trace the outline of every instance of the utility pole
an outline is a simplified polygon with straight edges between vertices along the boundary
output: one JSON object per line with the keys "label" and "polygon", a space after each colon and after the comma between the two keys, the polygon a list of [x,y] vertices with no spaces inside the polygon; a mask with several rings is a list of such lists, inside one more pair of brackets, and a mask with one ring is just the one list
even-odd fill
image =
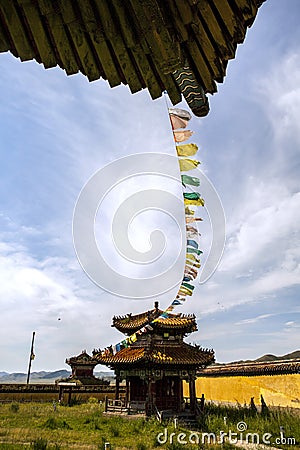
{"label": "utility pole", "polygon": [[35,356],[33,351],[34,347],[35,331],[33,331],[32,337],[31,348],[29,360],[28,371],[27,376],[27,380],[26,384],[29,384],[30,375],[31,367],[32,360],[33,360]]}

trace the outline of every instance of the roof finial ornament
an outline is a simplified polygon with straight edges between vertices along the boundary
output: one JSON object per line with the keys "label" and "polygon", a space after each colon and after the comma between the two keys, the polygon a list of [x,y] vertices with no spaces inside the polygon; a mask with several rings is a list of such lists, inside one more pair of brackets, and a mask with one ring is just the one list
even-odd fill
{"label": "roof finial ornament", "polygon": [[154,306],[156,310],[158,310],[159,304],[159,302],[157,301],[155,301]]}

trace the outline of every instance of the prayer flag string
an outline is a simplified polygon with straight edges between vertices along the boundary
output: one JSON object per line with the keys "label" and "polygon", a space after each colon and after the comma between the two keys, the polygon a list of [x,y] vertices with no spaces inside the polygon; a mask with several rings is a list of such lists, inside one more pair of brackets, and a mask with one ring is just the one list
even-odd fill
{"label": "prayer flag string", "polygon": [[199,217],[196,217],[196,207],[202,206],[203,207],[205,203],[199,192],[195,192],[190,190],[200,186],[200,182],[199,178],[185,173],[196,169],[200,163],[200,161],[188,157],[193,156],[199,151],[197,144],[192,143],[176,145],[187,140],[193,135],[193,131],[185,129],[188,123],[191,118],[191,114],[185,110],[177,108],[169,108],[168,110],[180,169],[183,195],[183,202],[185,209],[186,235],[186,257],[183,278],[176,297],[171,303],[158,317],[153,319],[151,322],[117,344],[106,349],[102,352],[105,356],[112,353],[114,354],[136,342],[139,336],[153,330],[153,324],[160,320],[168,318],[170,313],[178,306],[183,305],[187,296],[192,296],[194,289],[193,283],[197,276],[201,263],[199,257],[203,252],[199,249],[200,243],[200,234],[194,224],[203,220]]}

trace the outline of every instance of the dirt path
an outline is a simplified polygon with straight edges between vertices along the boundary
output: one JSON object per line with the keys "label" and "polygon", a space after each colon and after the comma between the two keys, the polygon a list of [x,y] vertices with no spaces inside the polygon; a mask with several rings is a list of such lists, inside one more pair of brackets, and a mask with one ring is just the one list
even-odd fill
{"label": "dirt path", "polygon": [[242,448],[246,450],[284,450],[280,447],[272,447],[268,445],[258,444],[249,443],[245,442],[240,442],[236,444],[234,444],[234,445],[239,448]]}

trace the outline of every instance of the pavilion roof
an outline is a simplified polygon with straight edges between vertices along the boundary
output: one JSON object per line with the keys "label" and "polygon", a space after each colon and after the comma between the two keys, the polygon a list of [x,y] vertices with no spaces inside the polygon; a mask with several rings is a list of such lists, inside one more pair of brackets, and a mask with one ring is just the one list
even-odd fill
{"label": "pavilion roof", "polygon": [[89,355],[86,351],[87,350],[83,350],[79,355],[71,357],[65,360],[68,365],[74,365],[72,364],[80,365],[82,364],[83,365],[87,364],[96,365],[98,364],[98,361],[93,357]]}
{"label": "pavilion roof", "polygon": [[226,73],[227,62],[235,57],[237,44],[244,42],[247,28],[252,25],[259,7],[266,0],[127,0],[1,0],[0,5],[0,52],[10,52],[23,61],[34,59],[48,68],[59,66],[69,75],[81,72],[91,81],[101,78],[108,80],[111,87],[121,84],[128,85],[132,93],[148,87],[152,99],[159,98],[166,89],[173,104],[180,102],[181,94],[172,74],[175,70],[183,68],[186,63],[192,68],[197,83],[203,86],[205,92],[213,93],[217,91],[216,82],[222,82]]}
{"label": "pavilion roof", "polygon": [[[153,309],[137,315],[128,314],[124,316],[113,317],[113,322],[112,326],[116,328],[120,331],[126,334],[130,334],[134,333],[146,325],[151,323],[152,327],[157,330],[177,330],[183,333],[189,333],[197,330],[195,315],[173,314],[169,313],[167,318],[162,318],[158,317],[164,312],[157,308]],[[155,322],[152,324],[153,319],[159,319]]]}
{"label": "pavilion roof", "polygon": [[108,353],[104,355],[99,354],[96,356],[100,364],[108,365],[113,368],[117,366],[125,366],[133,364],[135,365],[141,363],[154,363],[158,365],[179,366],[193,366],[197,368],[205,367],[214,362],[214,354],[213,350],[202,349],[200,346],[194,346],[181,342],[180,344],[174,345],[162,344],[156,343],[149,348],[132,346],[121,350],[114,355]]}

